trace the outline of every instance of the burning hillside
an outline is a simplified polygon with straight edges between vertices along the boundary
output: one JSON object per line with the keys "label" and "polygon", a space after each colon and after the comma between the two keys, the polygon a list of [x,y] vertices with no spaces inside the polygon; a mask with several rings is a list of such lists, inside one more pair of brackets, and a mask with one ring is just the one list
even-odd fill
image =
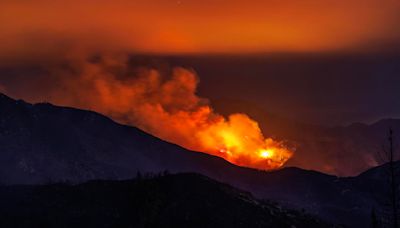
{"label": "burning hillside", "polygon": [[213,111],[207,100],[196,95],[196,91],[199,80],[194,71],[182,68],[175,68],[167,73],[151,68],[130,67],[127,57],[104,56],[93,58],[79,58],[75,56],[67,67],[54,67],[48,72],[60,78],[58,82],[60,85],[58,89],[51,92],[50,101],[59,104],[94,110],[110,116],[120,122],[137,126],[141,129],[165,140],[195,151],[199,151],[221,157],[237,165],[265,170],[280,168],[294,153],[282,143],[269,138],[265,138],[259,127],[258,123],[245,114],[232,114],[227,118]]}

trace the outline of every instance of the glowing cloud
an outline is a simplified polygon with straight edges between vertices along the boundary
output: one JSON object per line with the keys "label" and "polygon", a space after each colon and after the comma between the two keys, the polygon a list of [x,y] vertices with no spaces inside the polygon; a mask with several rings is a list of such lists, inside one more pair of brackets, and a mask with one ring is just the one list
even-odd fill
{"label": "glowing cloud", "polygon": [[291,157],[293,152],[282,143],[269,138],[265,138],[256,122],[244,114],[233,114],[226,118],[213,111],[207,100],[196,95],[196,90],[199,79],[193,71],[181,68],[174,68],[169,74],[163,74],[154,69],[145,68],[133,69],[127,64],[128,60],[124,57],[97,56],[94,60],[89,58],[75,58],[67,68],[53,68],[51,73],[60,78],[61,87],[55,90],[49,97],[50,101],[60,104],[94,110],[108,115],[121,122],[134,125],[158,137],[196,151],[200,151],[221,157],[237,165],[266,170],[279,168]]}

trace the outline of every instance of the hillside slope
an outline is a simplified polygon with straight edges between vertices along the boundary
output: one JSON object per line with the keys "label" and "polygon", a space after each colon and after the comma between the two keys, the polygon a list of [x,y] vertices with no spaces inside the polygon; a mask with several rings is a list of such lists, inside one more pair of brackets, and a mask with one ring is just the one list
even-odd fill
{"label": "hillside slope", "polygon": [[256,200],[250,194],[243,192],[200,175],[187,173],[187,174],[168,175],[160,177],[122,181],[92,181],[79,185],[53,184],[42,186],[18,186],[0,187],[0,226],[5,227],[141,227],[287,227],[307,228],[318,227],[331,227],[328,224],[299,212],[286,210],[272,204]]}
{"label": "hillside slope", "polygon": [[197,152],[192,152],[154,137],[136,128],[117,124],[108,118],[93,112],[44,104],[30,104],[0,95],[0,184],[40,184],[67,180],[76,183],[97,179],[118,180],[132,178],[139,171],[143,173],[151,172],[158,173],[167,170],[171,173],[188,172],[196,172],[252,193],[258,198],[276,201],[288,207],[301,209],[335,223],[340,223],[355,227],[368,226],[371,209],[378,206],[372,187],[384,184],[372,178],[367,178],[363,175],[350,178],[340,178],[322,173],[295,168],[286,168],[272,172],[267,172],[235,166],[220,158]]}

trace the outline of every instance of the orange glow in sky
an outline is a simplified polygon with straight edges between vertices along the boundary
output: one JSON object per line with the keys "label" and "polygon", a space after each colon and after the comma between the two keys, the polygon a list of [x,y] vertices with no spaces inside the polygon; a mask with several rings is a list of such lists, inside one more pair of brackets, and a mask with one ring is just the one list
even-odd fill
{"label": "orange glow in sky", "polygon": [[[54,49],[67,48],[72,44],[95,49],[128,49],[135,52],[171,54],[194,53],[254,53],[277,52],[311,52],[361,50],[377,48],[398,42],[400,35],[398,23],[400,19],[400,3],[396,0],[302,0],[287,0],[283,1],[273,0],[179,0],[152,0],[80,1],[76,0],[64,1],[37,0],[15,1],[3,0],[0,4],[0,32],[2,52],[11,55],[20,55],[31,51],[37,53],[50,52]],[[48,50],[36,50],[41,45]]]}

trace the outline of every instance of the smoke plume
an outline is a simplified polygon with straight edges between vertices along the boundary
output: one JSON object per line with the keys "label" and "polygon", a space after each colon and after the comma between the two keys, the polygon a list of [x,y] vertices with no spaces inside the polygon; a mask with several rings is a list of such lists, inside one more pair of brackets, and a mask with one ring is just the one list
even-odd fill
{"label": "smoke plume", "polygon": [[164,71],[149,67],[132,67],[126,55],[101,55],[91,56],[71,55],[68,64],[50,68],[48,73],[58,78],[58,85],[56,89],[52,90],[46,99],[57,104],[82,108],[96,111],[111,117],[120,122],[136,126],[143,130],[167,141],[175,143],[192,150],[199,151],[222,157],[231,162],[238,165],[267,170],[281,167],[293,154],[283,144],[272,139],[265,139],[257,123],[245,114],[232,114],[227,118],[214,112],[207,99],[196,96],[196,89],[200,79],[193,70],[179,67]]}

